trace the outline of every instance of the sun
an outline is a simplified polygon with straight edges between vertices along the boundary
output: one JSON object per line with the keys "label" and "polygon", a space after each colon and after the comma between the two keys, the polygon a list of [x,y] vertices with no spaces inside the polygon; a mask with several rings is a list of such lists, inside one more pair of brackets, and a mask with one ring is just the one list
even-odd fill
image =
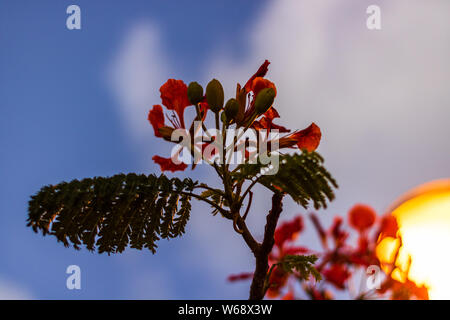
{"label": "sun", "polygon": [[[412,190],[398,200],[389,210],[396,219],[399,226],[397,238],[388,237],[380,241],[377,247],[377,254],[385,270],[388,264],[395,263],[396,268],[392,274],[393,279],[403,281],[405,272],[409,267],[408,278],[418,285],[425,285],[428,289],[430,299],[450,299],[450,268],[450,179],[434,181],[418,187]],[[400,245],[399,253],[395,257],[395,252]]]}

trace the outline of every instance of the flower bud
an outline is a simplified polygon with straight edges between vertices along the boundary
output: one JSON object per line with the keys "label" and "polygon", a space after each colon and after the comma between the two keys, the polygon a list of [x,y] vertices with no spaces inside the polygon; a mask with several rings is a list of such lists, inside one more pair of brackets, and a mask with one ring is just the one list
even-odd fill
{"label": "flower bud", "polygon": [[224,109],[227,119],[231,120],[236,118],[234,117],[236,117],[239,110],[239,104],[237,100],[233,98],[230,98],[225,105]]}
{"label": "flower bud", "polygon": [[223,88],[221,84],[218,80],[214,79],[213,78],[208,84],[206,88],[206,97],[209,107],[212,111],[216,113],[220,111],[222,109],[224,102],[224,92]]}
{"label": "flower bud", "polygon": [[229,118],[227,116],[225,112],[222,112],[221,117],[221,121],[224,123],[228,123]]}
{"label": "flower bud", "polygon": [[265,113],[272,105],[274,101],[276,93],[274,89],[272,88],[265,88],[260,91],[256,97],[255,102],[255,109],[257,114],[260,115]]}
{"label": "flower bud", "polygon": [[191,82],[188,87],[187,92],[188,98],[190,102],[194,105],[196,105],[203,100],[203,89],[201,85],[196,82]]}

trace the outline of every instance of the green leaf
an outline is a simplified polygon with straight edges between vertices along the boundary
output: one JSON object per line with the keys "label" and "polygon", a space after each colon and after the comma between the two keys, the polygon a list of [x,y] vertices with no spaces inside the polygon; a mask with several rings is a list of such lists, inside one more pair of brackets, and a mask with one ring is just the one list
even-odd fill
{"label": "green leaf", "polygon": [[326,208],[328,201],[332,201],[335,197],[333,189],[338,187],[337,183],[323,165],[323,159],[318,153],[304,151],[300,154],[288,155],[281,155],[279,158],[279,169],[274,175],[262,175],[261,173],[267,166],[260,163],[240,165],[233,176],[238,182],[244,179],[252,180],[257,179],[259,183],[275,192],[281,191],[287,194],[296,202],[306,209],[311,201],[315,209]]}
{"label": "green leaf", "polygon": [[[212,188],[208,187],[210,188],[204,191],[199,195],[203,198],[208,198],[215,203],[218,207],[228,206],[228,202],[226,201],[224,192],[220,189]],[[217,208],[213,207],[212,215],[216,215],[219,211]],[[207,185],[201,184],[198,186],[205,186]]]}
{"label": "green leaf", "polygon": [[314,265],[318,258],[314,255],[285,255],[282,261],[278,263],[284,270],[286,272],[291,273],[297,270],[299,278],[303,280],[307,280],[312,275],[317,281],[321,281],[321,276],[317,269],[314,266]]}
{"label": "green leaf", "polygon": [[54,186],[45,186],[36,195],[32,196],[29,205],[28,225],[36,232],[41,231],[43,235],[53,235],[66,246],[72,244],[74,248],[79,249],[82,244],[91,251],[96,249],[100,252],[115,253],[124,251],[127,246],[138,249],[147,248],[155,253],[157,248],[156,241],[162,238],[172,238],[180,236],[185,232],[185,227],[190,215],[191,207],[189,194],[197,184],[190,179],[181,180],[177,178],[168,179],[164,174],[158,177],[154,175],[119,174],[108,178],[98,177],[61,183]]}

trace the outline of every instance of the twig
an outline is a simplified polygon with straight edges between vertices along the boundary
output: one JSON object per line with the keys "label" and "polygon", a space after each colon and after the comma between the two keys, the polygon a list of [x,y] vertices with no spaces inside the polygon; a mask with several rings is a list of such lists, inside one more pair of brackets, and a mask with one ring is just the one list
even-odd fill
{"label": "twig", "polygon": [[246,220],[246,218],[249,212],[250,207],[251,207],[253,196],[253,192],[250,191],[249,196],[249,202],[248,202],[246,210],[243,216],[243,220]]}

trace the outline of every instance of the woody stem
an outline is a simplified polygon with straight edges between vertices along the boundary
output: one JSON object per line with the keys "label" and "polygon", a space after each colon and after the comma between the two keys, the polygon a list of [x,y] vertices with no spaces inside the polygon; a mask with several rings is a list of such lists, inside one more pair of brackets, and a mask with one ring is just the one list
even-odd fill
{"label": "woody stem", "polygon": [[272,200],[272,208],[266,218],[266,223],[263,241],[257,248],[256,250],[252,250],[256,259],[256,264],[253,278],[250,290],[249,300],[263,300],[267,288],[266,280],[269,267],[268,262],[268,258],[274,244],[274,237],[276,226],[282,210],[282,201],[283,195],[280,193],[274,193]]}

